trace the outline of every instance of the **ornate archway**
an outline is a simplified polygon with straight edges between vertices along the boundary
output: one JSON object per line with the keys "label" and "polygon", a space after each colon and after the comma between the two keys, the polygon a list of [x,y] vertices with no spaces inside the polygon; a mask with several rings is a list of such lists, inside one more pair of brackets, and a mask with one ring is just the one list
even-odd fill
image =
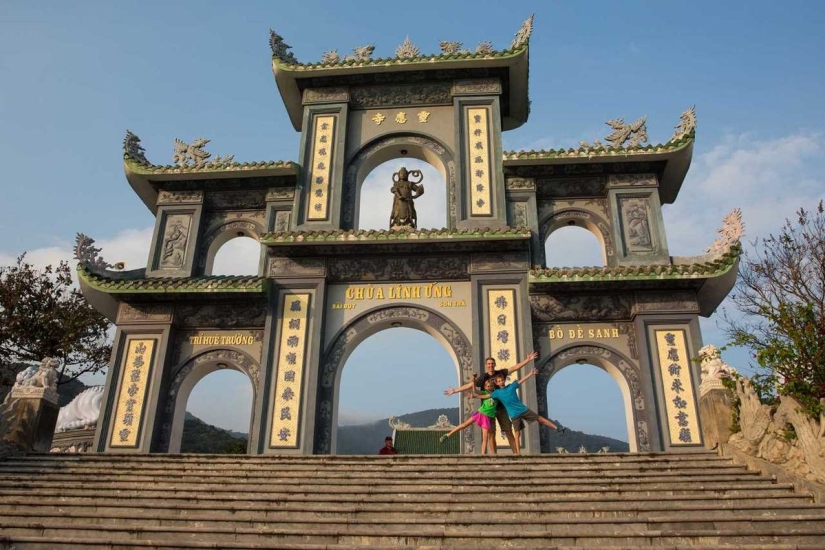
{"label": "ornate archway", "polygon": [[165,403],[163,407],[164,420],[161,430],[161,452],[180,452],[180,448],[187,403],[191,391],[198,382],[212,372],[228,368],[240,372],[248,377],[252,385],[253,393],[253,411],[258,398],[260,371],[260,364],[246,353],[233,349],[213,349],[191,358],[172,370],[169,384],[164,397]]}
{"label": "ornate archway", "polygon": [[215,258],[219,249],[230,240],[239,237],[249,237],[260,242],[260,236],[265,232],[263,222],[255,217],[260,218],[262,213],[251,213],[249,214],[240,214],[237,218],[207,227],[203,234],[200,247],[198,264],[204,275],[211,275]]}
{"label": "ornate archway", "polygon": [[427,162],[439,170],[447,186],[448,224],[451,228],[456,226],[457,211],[455,155],[447,146],[431,136],[423,134],[393,134],[380,137],[361,148],[347,161],[343,184],[342,213],[342,229],[354,229],[358,221],[358,207],[362,183],[370,171],[383,162],[399,157],[398,150],[402,146],[406,152],[405,158],[414,158]]}
{"label": "ornate archway", "polygon": [[[631,452],[645,452],[650,450],[648,415],[639,369],[635,363],[616,351],[605,346],[589,345],[573,345],[560,350],[540,365],[536,384],[539,413],[547,417],[548,412],[547,395],[547,386],[553,376],[562,369],[576,363],[586,362],[604,370],[616,381],[622,394],[625,407],[625,413],[628,426],[628,441]],[[545,430],[541,430],[540,435],[542,452],[551,452]]]}
{"label": "ornate archway", "polygon": [[[544,257],[544,245],[551,234],[558,229],[571,225],[582,227],[594,234],[601,244],[604,264],[609,266],[615,255],[615,247],[611,233],[610,225],[604,218],[593,212],[584,209],[570,208],[555,212],[543,218],[539,222],[540,243],[542,243],[541,253]],[[546,257],[542,264],[546,265]]]}
{"label": "ornate archway", "polygon": [[[338,393],[343,367],[348,357],[357,346],[368,337],[401,321],[408,327],[424,331],[439,340],[453,355],[457,365],[461,380],[470,379],[473,371],[472,360],[472,347],[468,338],[449,319],[430,309],[411,305],[396,305],[388,307],[377,308],[363,314],[341,329],[333,339],[325,353],[320,368],[317,392],[317,407],[315,431],[315,448],[317,454],[329,454],[334,452],[337,428]],[[464,453],[474,453],[475,445],[472,430],[463,430]],[[472,413],[473,402],[465,398],[462,402],[462,418],[467,417]]]}

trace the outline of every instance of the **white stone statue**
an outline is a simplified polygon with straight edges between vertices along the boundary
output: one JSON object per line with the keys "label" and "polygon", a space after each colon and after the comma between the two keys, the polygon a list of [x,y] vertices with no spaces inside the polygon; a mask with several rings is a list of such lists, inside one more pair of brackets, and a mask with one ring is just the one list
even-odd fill
{"label": "white stone statue", "polygon": [[17,374],[15,383],[14,387],[20,387],[24,385],[26,381],[33,377],[38,370],[38,367],[34,365],[31,365],[25,369]]}
{"label": "white stone statue", "polygon": [[58,433],[73,430],[94,427],[99,419],[103,395],[104,386],[95,386],[86,389],[75,397],[69,404],[61,408],[59,412],[55,432]]}
{"label": "white stone statue", "polygon": [[715,345],[706,345],[699,350],[699,355],[701,362],[701,382],[699,390],[700,396],[703,395],[712,389],[723,387],[721,380],[730,377],[737,372],[733,367],[726,363],[721,358],[721,352]]}
{"label": "white stone statue", "polygon": [[33,375],[27,377],[20,385],[24,387],[44,388],[56,391],[57,385],[57,368],[60,362],[54,358],[44,358]]}

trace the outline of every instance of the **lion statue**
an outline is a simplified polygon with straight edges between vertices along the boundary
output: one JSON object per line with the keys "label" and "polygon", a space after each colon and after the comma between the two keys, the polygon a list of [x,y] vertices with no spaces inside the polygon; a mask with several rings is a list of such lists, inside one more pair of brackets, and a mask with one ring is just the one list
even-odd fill
{"label": "lion statue", "polygon": [[103,396],[104,386],[95,386],[86,389],[75,397],[68,405],[60,408],[56,425],[55,432],[58,433],[71,430],[88,428],[95,426],[99,418]]}
{"label": "lion statue", "polygon": [[701,363],[701,382],[699,390],[701,395],[716,387],[721,387],[721,380],[730,378],[737,372],[734,368],[722,360],[720,351],[715,345],[706,345],[699,350],[699,356]]}
{"label": "lion statue", "polygon": [[[46,388],[56,391],[58,374],[57,370],[59,363],[58,359],[46,357],[42,360],[36,371],[32,374],[28,374],[24,377],[18,376],[18,382],[20,387]],[[20,374],[26,373],[33,367],[31,367]]]}

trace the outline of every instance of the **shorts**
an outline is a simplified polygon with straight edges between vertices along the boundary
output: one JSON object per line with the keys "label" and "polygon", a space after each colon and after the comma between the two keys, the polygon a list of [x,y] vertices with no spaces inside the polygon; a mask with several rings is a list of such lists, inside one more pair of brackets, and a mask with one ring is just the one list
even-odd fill
{"label": "shorts", "polygon": [[484,430],[490,430],[494,428],[493,419],[477,411],[470,416],[478,426]]}
{"label": "shorts", "polygon": [[535,422],[539,420],[539,415],[535,412],[529,409],[527,411],[517,417],[512,419],[512,423],[515,431],[519,432],[523,430],[525,426],[524,423],[526,421],[531,422]]}
{"label": "shorts", "polygon": [[506,410],[503,406],[498,406],[496,409],[496,419],[503,433],[512,433],[512,423],[510,418]]}

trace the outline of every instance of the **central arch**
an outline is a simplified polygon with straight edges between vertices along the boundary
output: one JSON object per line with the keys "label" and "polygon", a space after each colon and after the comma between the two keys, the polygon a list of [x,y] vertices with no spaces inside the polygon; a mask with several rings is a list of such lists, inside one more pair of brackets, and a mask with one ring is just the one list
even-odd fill
{"label": "central arch", "polygon": [[[539,371],[536,384],[539,414],[548,415],[547,387],[552,377],[561,370],[574,364],[587,363],[600,368],[608,373],[616,382],[622,395],[625,408],[629,446],[631,452],[645,452],[650,450],[646,403],[638,367],[633,362],[616,351],[602,345],[575,345],[560,349],[538,367]],[[541,429],[540,434],[542,452],[551,452],[545,431]]]}
{"label": "central arch", "polygon": [[[447,186],[447,221],[450,229],[456,226],[457,212],[455,155],[447,146],[436,139],[425,134],[404,133],[383,136],[365,145],[348,159],[343,184],[341,229],[355,229],[358,222],[358,211],[357,206],[360,202],[360,194],[362,184],[371,170],[384,162],[402,156],[419,159],[432,165],[439,171]],[[403,155],[399,152],[402,149],[407,152]]]}
{"label": "central arch", "polygon": [[[372,335],[401,323],[406,327],[423,331],[437,339],[452,355],[458,370],[458,376],[462,381],[471,378],[473,370],[471,342],[452,321],[433,310],[415,305],[398,304],[393,306],[373,309],[354,319],[337,333],[324,355],[317,388],[317,405],[314,444],[316,454],[332,454],[337,440],[337,420],[340,382],[343,368],[349,356],[359,344]],[[464,430],[464,453],[475,453],[475,444],[472,430]],[[472,412],[473,403],[468,398],[462,398],[461,418],[467,418]]]}

